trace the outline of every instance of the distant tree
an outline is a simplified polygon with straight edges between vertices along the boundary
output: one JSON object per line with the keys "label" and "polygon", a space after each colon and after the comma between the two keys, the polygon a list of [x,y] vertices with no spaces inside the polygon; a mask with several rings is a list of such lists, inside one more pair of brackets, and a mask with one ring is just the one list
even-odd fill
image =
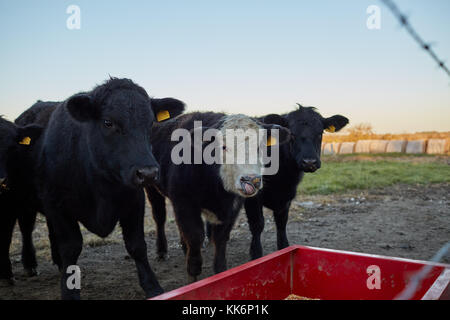
{"label": "distant tree", "polygon": [[373,128],[371,124],[367,123],[361,123],[353,126],[347,129],[347,131],[349,135],[352,139],[361,139],[370,137],[370,136],[374,135]]}

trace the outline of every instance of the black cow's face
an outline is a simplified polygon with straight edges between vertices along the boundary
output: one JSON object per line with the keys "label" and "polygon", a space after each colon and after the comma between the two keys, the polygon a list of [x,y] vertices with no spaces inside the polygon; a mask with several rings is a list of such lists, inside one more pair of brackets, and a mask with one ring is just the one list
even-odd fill
{"label": "black cow's face", "polygon": [[43,128],[35,125],[31,125],[24,127],[18,127],[14,124],[0,117],[0,194],[7,189],[8,179],[8,169],[12,163],[16,167],[20,165],[20,157],[26,155],[21,152],[27,152],[31,145],[38,139],[42,132]]}
{"label": "black cow's face", "polygon": [[300,169],[305,172],[313,172],[321,167],[321,162],[320,158],[321,152],[322,135],[324,130],[332,132],[336,132],[342,129],[348,123],[348,119],[340,115],[336,115],[329,118],[324,118],[312,107],[300,107],[300,108],[284,116],[274,115],[269,115],[265,117],[264,122],[269,123],[276,123],[288,128],[292,132],[291,150],[291,154]]}
{"label": "black cow's face", "polygon": [[179,100],[171,99],[171,103],[160,103],[165,99],[150,99],[143,90],[119,89],[110,93],[101,100],[88,94],[78,94],[69,99],[67,107],[71,116],[85,125],[87,129],[88,153],[90,160],[101,172],[105,172],[111,179],[129,187],[139,187],[156,182],[159,177],[159,166],[152,152],[150,141],[152,130],[152,126],[161,107],[172,107],[176,109],[183,105]]}

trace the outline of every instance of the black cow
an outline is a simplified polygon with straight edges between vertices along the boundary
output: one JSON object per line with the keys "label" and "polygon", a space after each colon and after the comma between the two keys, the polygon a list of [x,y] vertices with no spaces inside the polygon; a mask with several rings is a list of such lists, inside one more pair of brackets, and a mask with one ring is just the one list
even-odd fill
{"label": "black cow", "polygon": [[158,179],[159,166],[152,153],[151,139],[153,122],[162,110],[174,115],[184,111],[184,103],[174,99],[150,99],[145,90],[128,79],[111,78],[103,84],[96,87],[90,92],[76,94],[56,106],[49,119],[44,135],[38,142],[39,148],[34,154],[37,160],[36,173],[36,185],[43,212],[47,219],[53,259],[62,271],[61,288],[62,299],[79,299],[80,289],[67,285],[70,267],[76,265],[82,246],[82,237],[78,222],[82,223],[87,229],[104,238],[111,233],[118,222],[120,223],[126,248],[129,254],[135,261],[141,286],[148,298],[160,294],[162,290],[148,262],[143,226],[145,197],[142,186],[154,183]]}
{"label": "black cow", "polygon": [[22,263],[26,273],[30,276],[36,275],[36,263],[35,250],[32,241],[31,234],[34,227],[35,217],[35,212],[28,210],[28,206],[35,201],[33,189],[33,164],[30,156],[32,147],[41,134],[43,129],[40,126],[32,125],[24,127],[18,126],[0,117],[0,279],[5,279],[13,285],[14,281],[9,254],[10,245],[13,231],[17,219],[22,233]]}
{"label": "black cow", "polygon": [[245,201],[245,208],[252,237],[250,255],[252,259],[260,258],[263,253],[260,237],[264,227],[263,206],[272,210],[277,229],[277,248],[282,249],[289,245],[286,233],[286,227],[290,205],[297,193],[297,188],[302,179],[305,172],[313,172],[320,168],[321,164],[320,156],[321,152],[322,132],[326,130],[333,132],[337,132],[347,125],[349,121],[346,117],[340,115],[324,118],[312,107],[302,107],[300,104],[298,109],[287,114],[281,115],[273,114],[258,118],[265,123],[274,123],[289,128],[293,137],[291,143],[280,147],[280,162],[278,174],[264,176],[264,187],[258,195]]}
{"label": "black cow", "polygon": [[[189,130],[195,136],[196,131],[201,129],[194,129],[194,121],[201,121],[203,128],[215,128],[225,135],[226,130],[247,129],[257,130],[261,128],[270,129],[275,128],[280,130],[280,144],[289,138],[288,130],[276,125],[266,125],[258,123],[253,119],[243,115],[225,115],[221,113],[198,113],[184,114],[170,121],[155,125],[152,140],[155,155],[161,166],[161,180],[154,186],[146,187],[148,198],[151,203],[153,216],[157,227],[157,254],[161,259],[167,254],[167,243],[164,227],[166,217],[165,196],[171,200],[179,230],[183,249],[187,257],[187,274],[190,282],[197,280],[197,276],[201,273],[202,263],[201,249],[205,235],[202,215],[211,225],[212,240],[215,245],[214,270],[216,273],[226,270],[226,264],[225,251],[230,232],[245,198],[255,196],[262,185],[261,173],[264,168],[260,161],[255,164],[245,163],[207,163],[203,160],[196,164],[188,163],[177,163],[173,161],[173,153],[178,142],[171,141],[172,134],[178,129]],[[238,145],[219,144],[224,156],[237,149]],[[194,146],[192,151],[201,151],[209,145],[205,144],[198,148]],[[251,149],[244,149],[247,157]],[[191,161],[195,156],[191,155],[187,157]],[[185,155],[183,151],[179,153]]]}
{"label": "black cow", "polygon": [[24,125],[32,123],[45,127],[48,123],[51,116],[53,112],[56,108],[61,102],[47,101],[43,101],[39,100],[29,108],[22,113],[14,122],[18,125]]}

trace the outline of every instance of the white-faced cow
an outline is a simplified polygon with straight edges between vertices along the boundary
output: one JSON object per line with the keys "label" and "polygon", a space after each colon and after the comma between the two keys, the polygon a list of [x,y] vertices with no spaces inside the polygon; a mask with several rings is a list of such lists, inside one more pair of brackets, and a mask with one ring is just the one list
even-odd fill
{"label": "white-faced cow", "polygon": [[[146,188],[157,227],[157,254],[162,258],[167,254],[167,242],[164,229],[166,215],[165,196],[171,200],[179,230],[183,249],[186,255],[187,270],[189,281],[195,281],[201,272],[202,264],[201,248],[205,237],[205,229],[202,217],[211,225],[212,240],[215,246],[214,271],[218,273],[226,269],[225,251],[230,232],[245,198],[255,196],[262,187],[261,175],[264,167],[260,158],[256,162],[246,161],[241,162],[225,161],[226,156],[242,151],[248,158],[252,149],[246,144],[247,138],[232,140],[219,138],[225,138],[228,131],[240,133],[262,129],[279,129],[279,143],[285,143],[290,137],[288,130],[277,125],[260,123],[244,115],[229,115],[209,112],[203,113],[197,112],[182,115],[170,121],[155,125],[152,140],[155,155],[161,166],[161,178],[157,184]],[[202,140],[201,146],[195,145],[195,137],[197,133],[206,134],[212,127],[219,133],[209,140],[216,142],[218,161],[213,163],[202,160],[195,162],[195,151],[205,152],[211,145]],[[191,149],[178,150],[179,142],[171,141],[172,134],[180,129],[182,133],[188,131],[193,136],[194,144]],[[188,161],[179,162],[174,160],[174,155],[179,153]],[[196,121],[201,122],[202,128],[195,128]]]}

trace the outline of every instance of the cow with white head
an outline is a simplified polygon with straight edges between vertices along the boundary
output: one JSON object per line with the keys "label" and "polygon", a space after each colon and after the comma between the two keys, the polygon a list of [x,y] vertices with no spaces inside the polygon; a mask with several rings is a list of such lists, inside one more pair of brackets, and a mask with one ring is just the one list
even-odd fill
{"label": "cow with white head", "polygon": [[[202,259],[200,251],[205,237],[205,229],[202,217],[211,224],[212,240],[215,245],[214,271],[217,273],[226,270],[225,248],[232,227],[245,199],[256,195],[262,187],[262,179],[268,159],[263,149],[269,144],[282,144],[290,140],[290,133],[287,129],[275,124],[266,124],[244,115],[230,115],[208,112],[204,113],[196,112],[182,115],[154,126],[152,139],[153,151],[161,167],[161,176],[157,185],[147,187],[147,193],[152,206],[153,215],[157,225],[157,253],[160,258],[164,258],[167,252],[167,244],[164,228],[166,214],[165,205],[165,197],[171,199],[179,229],[183,248],[187,256],[187,270],[190,280],[194,282],[201,271]],[[166,143],[170,140],[171,144]]]}

